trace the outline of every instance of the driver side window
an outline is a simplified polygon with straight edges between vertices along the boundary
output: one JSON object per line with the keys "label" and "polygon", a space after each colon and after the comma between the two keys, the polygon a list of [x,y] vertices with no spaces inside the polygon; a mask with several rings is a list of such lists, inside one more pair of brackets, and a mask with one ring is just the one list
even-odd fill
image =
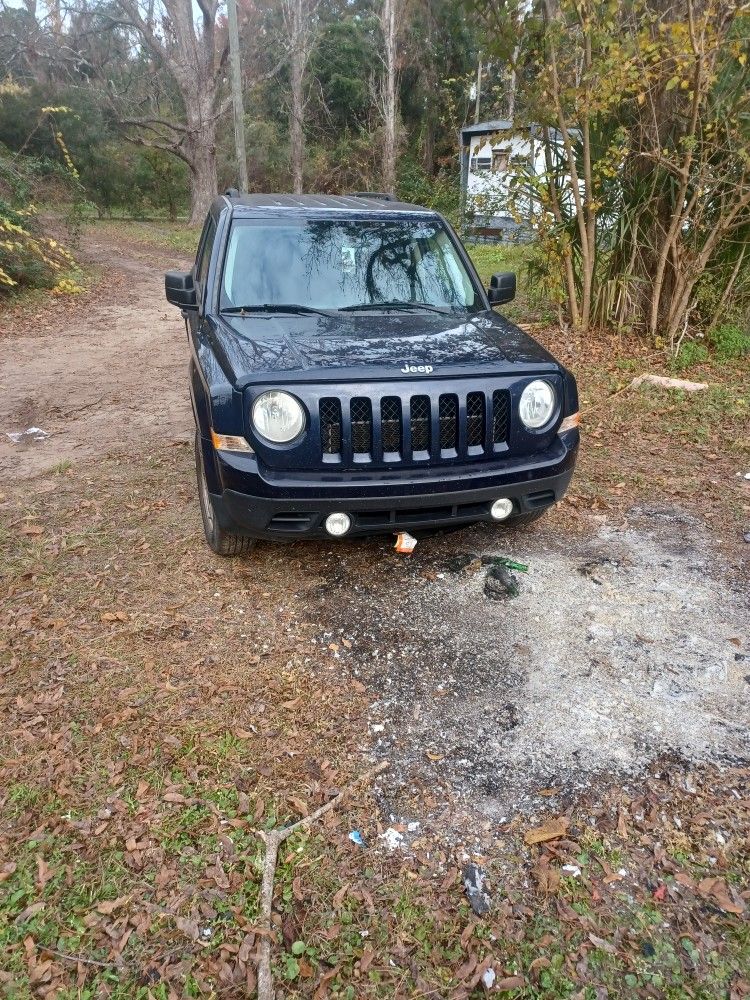
{"label": "driver side window", "polygon": [[209,217],[206,222],[195,267],[195,281],[202,293],[204,288],[204,284],[209,265],[216,233],[216,226],[213,219]]}

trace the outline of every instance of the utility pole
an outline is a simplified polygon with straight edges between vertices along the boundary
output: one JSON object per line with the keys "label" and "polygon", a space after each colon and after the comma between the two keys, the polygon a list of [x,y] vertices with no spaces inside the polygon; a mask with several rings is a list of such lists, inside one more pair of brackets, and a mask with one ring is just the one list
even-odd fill
{"label": "utility pole", "polygon": [[245,143],[244,114],[242,91],[238,23],[236,0],[227,0],[229,42],[231,71],[231,84],[234,120],[234,125],[239,188],[241,193],[246,193],[248,189],[248,178]]}
{"label": "utility pole", "polygon": [[480,50],[478,54],[477,76],[475,90],[476,90],[475,103],[475,110],[474,123],[479,124],[482,75],[482,54]]}

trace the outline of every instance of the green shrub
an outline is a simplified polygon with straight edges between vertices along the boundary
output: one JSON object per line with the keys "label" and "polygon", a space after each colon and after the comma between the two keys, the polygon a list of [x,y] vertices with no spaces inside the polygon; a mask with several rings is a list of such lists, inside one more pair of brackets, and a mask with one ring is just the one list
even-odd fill
{"label": "green shrub", "polygon": [[61,284],[66,272],[73,266],[73,260],[69,253],[54,240],[48,238],[39,233],[32,213],[15,210],[5,202],[0,201],[0,295],[18,287],[57,288],[62,292],[71,290],[66,282]]}
{"label": "green shrub", "polygon": [[709,356],[708,347],[695,341],[687,341],[682,344],[677,354],[672,361],[672,368],[676,371],[683,372],[691,368],[708,361]]}
{"label": "green shrub", "polygon": [[735,324],[723,324],[709,334],[709,339],[719,360],[729,360],[738,358],[750,353],[750,334]]}
{"label": "green shrub", "polygon": [[453,172],[442,169],[433,176],[427,173],[421,164],[413,157],[405,156],[400,159],[398,168],[397,193],[402,200],[434,209],[444,215],[456,226],[459,221],[460,193],[458,184]]}

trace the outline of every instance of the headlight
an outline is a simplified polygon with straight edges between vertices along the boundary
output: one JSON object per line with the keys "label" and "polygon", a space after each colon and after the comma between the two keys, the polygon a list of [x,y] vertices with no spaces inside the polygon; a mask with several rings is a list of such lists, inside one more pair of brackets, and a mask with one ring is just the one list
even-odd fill
{"label": "headlight", "polygon": [[524,389],[519,402],[519,414],[522,422],[528,429],[539,429],[549,422],[555,410],[556,400],[554,389],[549,383],[541,380],[534,380]]}
{"label": "headlight", "polygon": [[305,414],[299,401],[293,396],[285,392],[272,390],[262,393],[255,401],[252,408],[252,423],[255,430],[264,438],[274,443],[286,443],[291,441],[303,431],[305,426]]}

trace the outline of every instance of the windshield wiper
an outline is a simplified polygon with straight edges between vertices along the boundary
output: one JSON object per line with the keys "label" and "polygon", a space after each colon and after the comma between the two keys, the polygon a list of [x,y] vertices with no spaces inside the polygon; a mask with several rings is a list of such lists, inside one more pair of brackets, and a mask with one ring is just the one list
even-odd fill
{"label": "windshield wiper", "polygon": [[364,311],[369,310],[373,311],[384,310],[408,310],[410,309],[436,312],[442,314],[452,311],[452,310],[435,306],[430,304],[410,301],[388,301],[384,302],[362,303],[353,305],[343,306],[339,311]]}
{"label": "windshield wiper", "polygon": [[316,314],[331,316],[330,312],[323,310],[299,304],[256,304],[240,306],[232,305],[221,309],[221,313],[236,313],[238,314],[256,312],[279,313]]}

